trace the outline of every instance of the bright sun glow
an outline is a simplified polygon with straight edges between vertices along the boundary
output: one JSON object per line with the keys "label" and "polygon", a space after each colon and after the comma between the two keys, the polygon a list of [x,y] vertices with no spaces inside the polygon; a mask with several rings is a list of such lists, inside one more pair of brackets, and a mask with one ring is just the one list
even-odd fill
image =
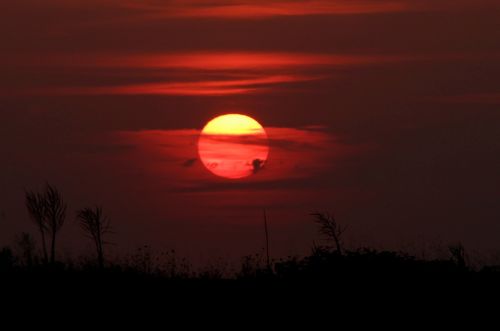
{"label": "bright sun glow", "polygon": [[238,114],[228,114],[217,117],[206,124],[200,135],[198,146],[200,158],[205,167],[217,176],[234,179],[246,177],[256,173],[261,170],[268,156],[269,150],[267,135],[264,129],[257,121],[250,117]]}
{"label": "bright sun glow", "polygon": [[216,135],[250,135],[263,133],[264,131],[263,127],[255,120],[249,116],[237,114],[227,114],[216,118],[207,123],[202,132],[203,134]]}

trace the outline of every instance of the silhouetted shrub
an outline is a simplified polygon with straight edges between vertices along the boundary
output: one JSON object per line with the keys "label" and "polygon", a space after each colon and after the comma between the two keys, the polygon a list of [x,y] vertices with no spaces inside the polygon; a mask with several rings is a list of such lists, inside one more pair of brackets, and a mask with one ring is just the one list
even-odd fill
{"label": "silhouetted shrub", "polygon": [[16,266],[16,259],[12,251],[9,247],[5,247],[0,250],[0,272],[8,272],[13,271]]}
{"label": "silhouetted shrub", "polygon": [[18,256],[19,262],[22,266],[29,268],[34,266],[34,265],[38,264],[38,258],[36,254],[36,243],[34,239],[31,234],[23,232],[16,239],[15,243],[19,252]]}

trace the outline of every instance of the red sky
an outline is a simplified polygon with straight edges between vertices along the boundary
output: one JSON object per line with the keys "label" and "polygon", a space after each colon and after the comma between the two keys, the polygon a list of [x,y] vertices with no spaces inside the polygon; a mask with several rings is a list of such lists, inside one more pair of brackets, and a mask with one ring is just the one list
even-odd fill
{"label": "red sky", "polygon": [[[342,223],[349,224],[348,240],[351,244],[398,248],[461,240],[470,249],[488,252],[500,249],[500,42],[500,5],[498,1],[432,0],[374,1],[320,0],[217,1],[22,0],[0,3],[0,176],[0,243],[8,245],[21,230],[35,233],[23,205],[24,188],[41,188],[46,180],[56,185],[66,196],[71,212],[62,234],[62,250],[76,254],[87,246],[73,219],[73,211],[89,204],[102,204],[114,223],[116,250],[125,251],[146,243],[158,248],[176,248],[181,253],[200,260],[254,253],[263,247],[262,207],[268,210],[274,256],[307,252],[313,240],[320,242],[308,213],[319,210],[334,211]],[[238,112],[254,117],[265,127],[270,139],[270,157],[263,170],[247,179],[233,181],[213,177],[197,159],[196,137],[206,122],[217,115]]]}

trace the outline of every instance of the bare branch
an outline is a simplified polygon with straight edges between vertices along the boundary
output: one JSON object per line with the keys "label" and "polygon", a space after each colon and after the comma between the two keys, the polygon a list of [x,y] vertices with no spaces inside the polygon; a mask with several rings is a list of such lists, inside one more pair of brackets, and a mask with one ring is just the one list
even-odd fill
{"label": "bare branch", "polygon": [[48,255],[45,236],[48,231],[48,224],[46,216],[46,207],[45,198],[43,194],[30,191],[25,191],[25,204],[31,219],[33,221],[40,233],[42,245],[44,263],[48,263]]}
{"label": "bare branch", "polygon": [[108,243],[103,239],[106,234],[112,233],[109,218],[103,215],[102,208],[98,206],[94,208],[83,208],[77,212],[77,219],[79,222],[80,226],[85,233],[87,237],[93,240],[94,244],[95,244],[97,253],[99,266],[102,268],[104,267],[104,253],[103,246]]}
{"label": "bare branch", "polygon": [[343,250],[341,238],[343,234],[347,229],[347,226],[341,226],[333,215],[327,212],[322,213],[318,212],[310,214],[314,217],[315,222],[319,225],[319,229],[320,233],[324,235],[335,242],[337,253],[342,254]]}

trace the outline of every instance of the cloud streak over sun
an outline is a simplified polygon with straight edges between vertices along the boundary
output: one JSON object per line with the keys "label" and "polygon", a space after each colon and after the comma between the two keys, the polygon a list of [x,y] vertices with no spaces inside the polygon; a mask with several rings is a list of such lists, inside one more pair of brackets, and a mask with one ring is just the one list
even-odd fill
{"label": "cloud streak over sun", "polygon": [[[135,148],[125,151],[117,161],[135,168],[148,168],[148,173],[170,182],[175,181],[174,190],[181,190],[202,189],[205,184],[211,183],[216,179],[205,169],[201,163],[192,161],[198,159],[197,146],[200,131],[193,129],[181,129],[179,130],[157,130],[125,131],[115,132],[112,139],[114,144],[135,146]],[[307,128],[265,127],[269,140],[270,154],[265,166],[258,175],[242,180],[246,182],[266,182],[270,183],[301,178],[309,178],[319,176],[330,169],[335,161],[363,152],[365,147],[343,144],[323,128]],[[224,178],[217,181],[224,182]]]}

